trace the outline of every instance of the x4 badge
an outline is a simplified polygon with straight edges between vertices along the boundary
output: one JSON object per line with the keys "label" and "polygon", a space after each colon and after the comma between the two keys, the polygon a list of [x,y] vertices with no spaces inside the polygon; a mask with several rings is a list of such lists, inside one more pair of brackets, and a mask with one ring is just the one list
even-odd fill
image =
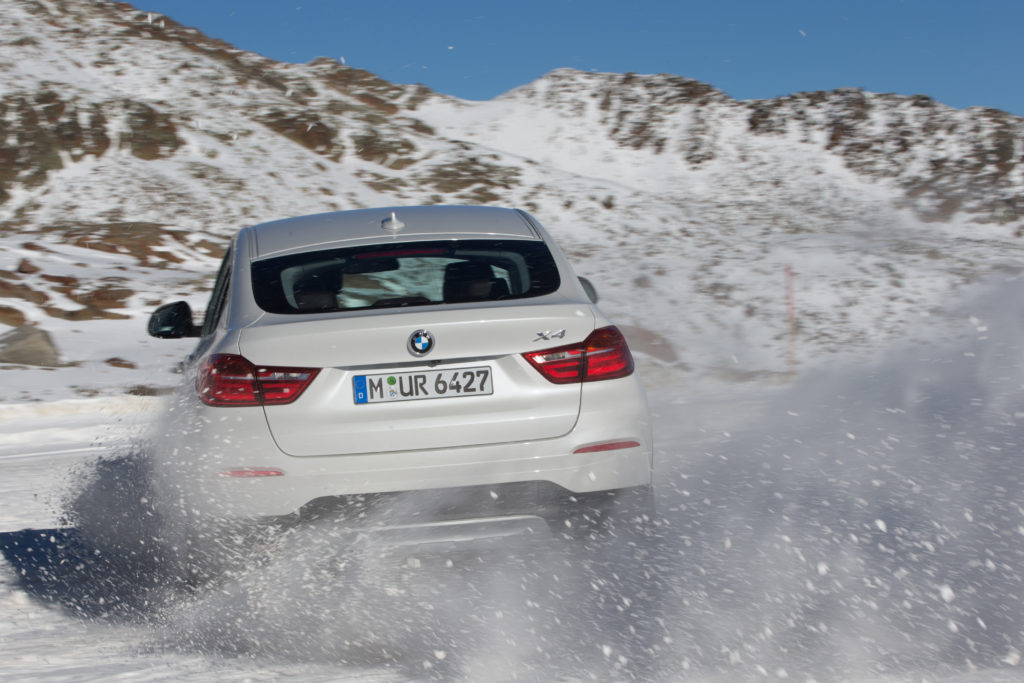
{"label": "x4 badge", "polygon": [[566,331],[565,329],[554,331],[547,331],[537,332],[537,337],[533,340],[534,342],[542,340],[548,341],[554,339],[561,339],[565,337]]}

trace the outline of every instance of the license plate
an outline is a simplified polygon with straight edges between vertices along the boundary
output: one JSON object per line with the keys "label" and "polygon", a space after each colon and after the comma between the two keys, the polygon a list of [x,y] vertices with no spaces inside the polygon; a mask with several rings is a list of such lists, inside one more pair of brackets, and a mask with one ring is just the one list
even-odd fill
{"label": "license plate", "polygon": [[354,402],[360,404],[487,395],[493,394],[490,367],[483,366],[467,368],[367,375],[358,375],[353,378]]}

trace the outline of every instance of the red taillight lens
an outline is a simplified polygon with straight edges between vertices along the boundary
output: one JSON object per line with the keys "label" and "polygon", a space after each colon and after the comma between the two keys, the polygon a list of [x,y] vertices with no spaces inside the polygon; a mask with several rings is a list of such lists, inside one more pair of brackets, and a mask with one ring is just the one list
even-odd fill
{"label": "red taillight lens", "polygon": [[214,354],[205,360],[199,371],[197,379],[197,391],[201,400],[210,406],[244,406],[288,404],[297,399],[317,374],[319,369],[284,367],[258,367],[238,354]]}
{"label": "red taillight lens", "polygon": [[547,379],[553,383],[562,384],[582,381],[582,374],[581,370],[584,366],[584,347],[580,344],[524,354],[522,355]]}
{"label": "red taillight lens", "polygon": [[593,331],[582,343],[522,354],[548,380],[557,384],[594,381],[617,378],[630,375],[634,369],[634,363],[624,337],[616,327],[610,326]]}
{"label": "red taillight lens", "polygon": [[634,362],[624,337],[618,329],[612,326],[597,330],[591,334],[585,342],[586,348],[586,368],[583,381],[590,381],[623,377],[631,374],[634,370]]}
{"label": "red taillight lens", "polygon": [[256,380],[256,370],[248,360],[241,356],[230,354],[216,354],[207,358],[200,367],[197,379],[197,389],[200,399],[208,405],[221,406],[243,406],[260,405],[258,387]]}
{"label": "red taillight lens", "polygon": [[258,368],[257,373],[264,405],[271,405],[288,404],[297,399],[318,373],[318,369],[282,367]]}

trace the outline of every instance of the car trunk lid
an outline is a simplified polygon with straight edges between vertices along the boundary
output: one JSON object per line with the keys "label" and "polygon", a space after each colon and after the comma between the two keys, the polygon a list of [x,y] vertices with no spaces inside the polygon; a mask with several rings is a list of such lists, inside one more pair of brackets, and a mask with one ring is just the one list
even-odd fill
{"label": "car trunk lid", "polygon": [[[459,447],[554,438],[570,432],[578,418],[581,384],[557,385],[547,382],[520,354],[585,339],[596,325],[590,308],[572,303],[508,304],[453,307],[443,310],[372,311],[356,315],[338,315],[250,327],[240,333],[239,351],[255,365],[321,367],[315,380],[294,404],[264,407],[268,424],[278,446],[288,455],[320,456]],[[395,391],[410,390],[414,382],[440,386],[453,377],[490,381],[490,387],[476,385],[473,391],[436,397],[437,391],[376,402],[357,402],[358,378],[375,378],[378,384],[393,378]],[[429,332],[434,347],[420,357],[410,346],[416,332]]]}

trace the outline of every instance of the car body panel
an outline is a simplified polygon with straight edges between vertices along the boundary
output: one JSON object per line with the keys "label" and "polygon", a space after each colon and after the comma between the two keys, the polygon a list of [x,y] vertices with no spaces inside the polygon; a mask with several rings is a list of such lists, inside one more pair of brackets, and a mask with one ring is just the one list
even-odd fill
{"label": "car body panel", "polygon": [[[174,433],[190,433],[189,437],[168,450],[157,471],[160,487],[171,503],[201,515],[247,518],[293,514],[310,501],[323,497],[506,484],[533,481],[550,482],[569,492],[582,493],[651,484],[653,461],[652,427],[645,411],[623,410],[636,402],[646,407],[645,399],[636,382],[625,379],[584,385],[584,400],[591,409],[581,414],[571,433],[555,438],[456,448],[421,449],[341,456],[291,457],[282,452],[271,439],[267,424],[259,410],[210,408],[191,396],[182,396],[165,429]],[[638,447],[593,453],[573,453],[579,447],[614,439],[636,440]],[[233,478],[222,473],[248,468],[279,469],[284,475],[272,477]]]}
{"label": "car body panel", "polygon": [[[520,352],[549,346],[537,334],[555,329],[568,341],[582,341],[594,328],[594,315],[584,307],[560,303],[435,311],[421,310],[389,315],[349,315],[246,328],[239,333],[239,353],[258,365],[296,365],[296,358],[309,367],[323,368],[317,379],[295,403],[265,408],[273,438],[285,453],[300,456],[365,453],[464,446],[550,438],[568,433],[578,419],[581,384],[553,385],[527,364]],[[353,377],[358,375],[489,367],[492,394],[357,405],[354,400]],[[423,358],[414,359],[407,345],[412,332],[427,329],[435,339],[434,349]]]}
{"label": "car body panel", "polygon": [[[653,442],[644,391],[636,374],[601,381],[553,384],[524,358],[525,353],[581,342],[594,330],[611,325],[584,290],[568,261],[537,221],[521,211],[488,207],[430,207],[382,208],[295,218],[241,229],[232,240],[197,347],[187,361],[185,386],[168,412],[162,439],[154,446],[154,477],[167,500],[185,510],[214,516],[255,517],[291,514],[320,497],[543,482],[577,493],[650,485],[653,465]],[[251,263],[278,256],[343,246],[408,241],[478,239],[482,237],[541,242],[549,248],[560,275],[557,289],[539,297],[322,313],[267,313],[254,301]],[[286,405],[210,406],[199,400],[194,387],[199,366],[213,354],[239,354],[256,366],[317,368],[318,374],[295,402]],[[352,395],[354,375],[489,367],[493,394],[357,405]],[[435,348],[419,358],[407,348],[411,334],[426,329],[435,337]],[[580,448],[609,443],[621,444],[612,449],[579,453]],[[393,215],[405,226],[396,232],[381,227]]]}
{"label": "car body panel", "polygon": [[[444,239],[487,236],[529,239],[538,239],[538,233],[525,214],[516,210],[487,207],[465,207],[438,206],[434,207],[399,207],[391,209],[369,209],[313,215],[271,222],[250,228],[249,236],[253,242],[253,258],[262,258],[315,249],[320,250],[359,242],[378,243],[384,238],[391,242],[414,241],[425,239]],[[386,230],[382,225],[393,214],[405,225],[399,230]]]}

